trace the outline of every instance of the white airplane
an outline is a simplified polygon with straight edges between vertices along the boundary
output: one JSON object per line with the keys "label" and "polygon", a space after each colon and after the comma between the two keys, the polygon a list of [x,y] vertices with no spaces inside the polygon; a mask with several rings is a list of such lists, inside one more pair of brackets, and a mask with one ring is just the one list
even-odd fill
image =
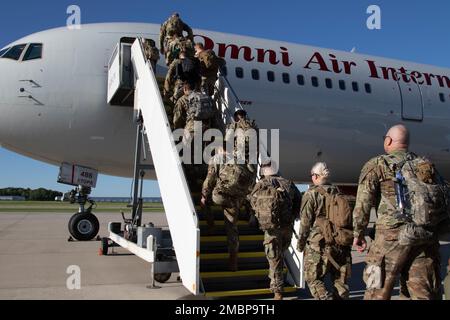
{"label": "white airplane", "polygon": [[[280,129],[280,166],[284,175],[299,183],[310,181],[309,169],[317,160],[326,161],[334,171],[334,181],[341,185],[355,185],[362,165],[370,158],[382,152],[382,136],[392,124],[405,123],[412,132],[412,150],[429,157],[446,178],[450,177],[450,70],[443,68],[335,50],[200,30],[195,30],[195,42],[202,42],[227,60],[228,79],[252,118],[256,119],[260,128]],[[0,144],[5,148],[34,159],[58,166],[65,162],[97,169],[100,173],[131,178],[133,174],[135,139],[135,127],[132,108],[111,106],[107,102],[108,61],[116,44],[123,37],[146,37],[158,41],[160,26],[155,24],[112,23],[83,25],[81,30],[70,30],[64,27],[33,34],[11,43],[0,51]],[[157,76],[164,77],[166,69],[162,58],[157,68]]]}

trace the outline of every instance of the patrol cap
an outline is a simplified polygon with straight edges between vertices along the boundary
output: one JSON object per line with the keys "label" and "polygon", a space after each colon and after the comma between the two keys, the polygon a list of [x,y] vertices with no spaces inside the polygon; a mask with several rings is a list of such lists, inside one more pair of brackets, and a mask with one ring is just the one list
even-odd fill
{"label": "patrol cap", "polygon": [[243,117],[247,117],[247,112],[245,110],[241,109],[240,109],[236,111],[234,115],[234,117],[239,116],[237,115],[242,115]]}

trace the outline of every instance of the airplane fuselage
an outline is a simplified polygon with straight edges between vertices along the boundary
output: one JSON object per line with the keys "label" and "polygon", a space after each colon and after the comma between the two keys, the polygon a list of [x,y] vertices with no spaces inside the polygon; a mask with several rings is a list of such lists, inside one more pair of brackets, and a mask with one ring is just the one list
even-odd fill
{"label": "airplane fuselage", "polygon": [[[256,120],[260,128],[280,129],[280,166],[284,175],[298,182],[308,182],[310,167],[317,161],[326,161],[333,170],[333,181],[342,184],[355,184],[362,165],[372,157],[383,152],[382,136],[391,125],[404,122],[411,131],[411,150],[429,157],[446,178],[450,178],[450,70],[431,66],[314,47],[199,30],[195,30],[196,39],[226,58],[228,78],[251,118]],[[34,34],[19,40],[8,46],[25,43],[43,43],[42,59],[27,61],[0,59],[0,142],[3,147],[32,158],[56,165],[67,162],[94,168],[105,174],[132,177],[135,142],[135,127],[132,108],[111,106],[106,102],[109,57],[120,38],[141,36],[154,39],[158,43],[160,25],[150,24],[105,24],[83,25],[81,30],[56,29]],[[163,77],[167,69],[162,58],[157,67],[157,75]]]}

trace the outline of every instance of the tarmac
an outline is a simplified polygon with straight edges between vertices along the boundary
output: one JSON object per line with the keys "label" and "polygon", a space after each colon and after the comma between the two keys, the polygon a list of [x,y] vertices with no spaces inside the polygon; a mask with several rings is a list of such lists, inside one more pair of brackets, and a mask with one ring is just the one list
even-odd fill
{"label": "tarmac", "polygon": [[[148,289],[147,286],[150,282],[150,267],[148,263],[120,248],[115,248],[115,255],[99,256],[100,241],[82,242],[68,242],[69,234],[66,226],[72,214],[62,213],[45,213],[17,212],[15,213],[0,213],[0,300],[22,299],[29,300],[159,300],[198,299],[190,294],[178,280],[178,274],[174,274],[166,284],[158,284],[161,289]],[[364,256],[353,251],[353,274],[350,284],[352,299],[359,299],[363,297],[365,286],[361,278],[364,266]],[[107,224],[112,221],[121,221],[121,216],[116,213],[97,213],[101,224],[100,236],[107,236]],[[72,275],[67,269],[72,266],[79,267],[81,284],[80,289],[70,289],[67,284]],[[145,213],[143,222],[151,222],[164,228],[167,224],[164,213]],[[450,254],[450,244],[446,243],[441,247],[442,275],[446,274],[446,263]],[[311,298],[306,290],[300,290],[297,298],[304,299]],[[398,288],[395,289],[394,299],[398,298]]]}

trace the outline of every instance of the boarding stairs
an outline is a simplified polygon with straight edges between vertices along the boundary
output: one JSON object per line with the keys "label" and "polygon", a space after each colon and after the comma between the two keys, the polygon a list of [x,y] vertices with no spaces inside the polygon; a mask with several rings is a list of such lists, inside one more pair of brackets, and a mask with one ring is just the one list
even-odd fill
{"label": "boarding stairs", "polygon": [[[215,298],[244,297],[256,297],[270,294],[268,273],[269,269],[263,246],[263,234],[255,224],[249,224],[250,214],[246,208],[242,208],[239,218],[240,250],[238,262],[239,272],[229,272],[227,239],[225,235],[223,209],[214,205],[211,209],[214,215],[216,228],[214,234],[209,234],[205,215],[200,205],[200,190],[190,190],[174,140],[156,77],[151,65],[145,56],[142,39],[136,39],[131,47],[131,61],[135,77],[134,104],[135,114],[143,120],[144,133],[149,146],[165,210],[182,283],[192,294]],[[234,112],[242,106],[226,77],[220,73],[216,86],[215,100],[225,125],[231,122]],[[304,288],[304,283],[302,270],[303,262],[302,255],[294,249],[296,241],[294,236],[292,247],[286,252],[286,293],[294,293],[299,288]]]}

